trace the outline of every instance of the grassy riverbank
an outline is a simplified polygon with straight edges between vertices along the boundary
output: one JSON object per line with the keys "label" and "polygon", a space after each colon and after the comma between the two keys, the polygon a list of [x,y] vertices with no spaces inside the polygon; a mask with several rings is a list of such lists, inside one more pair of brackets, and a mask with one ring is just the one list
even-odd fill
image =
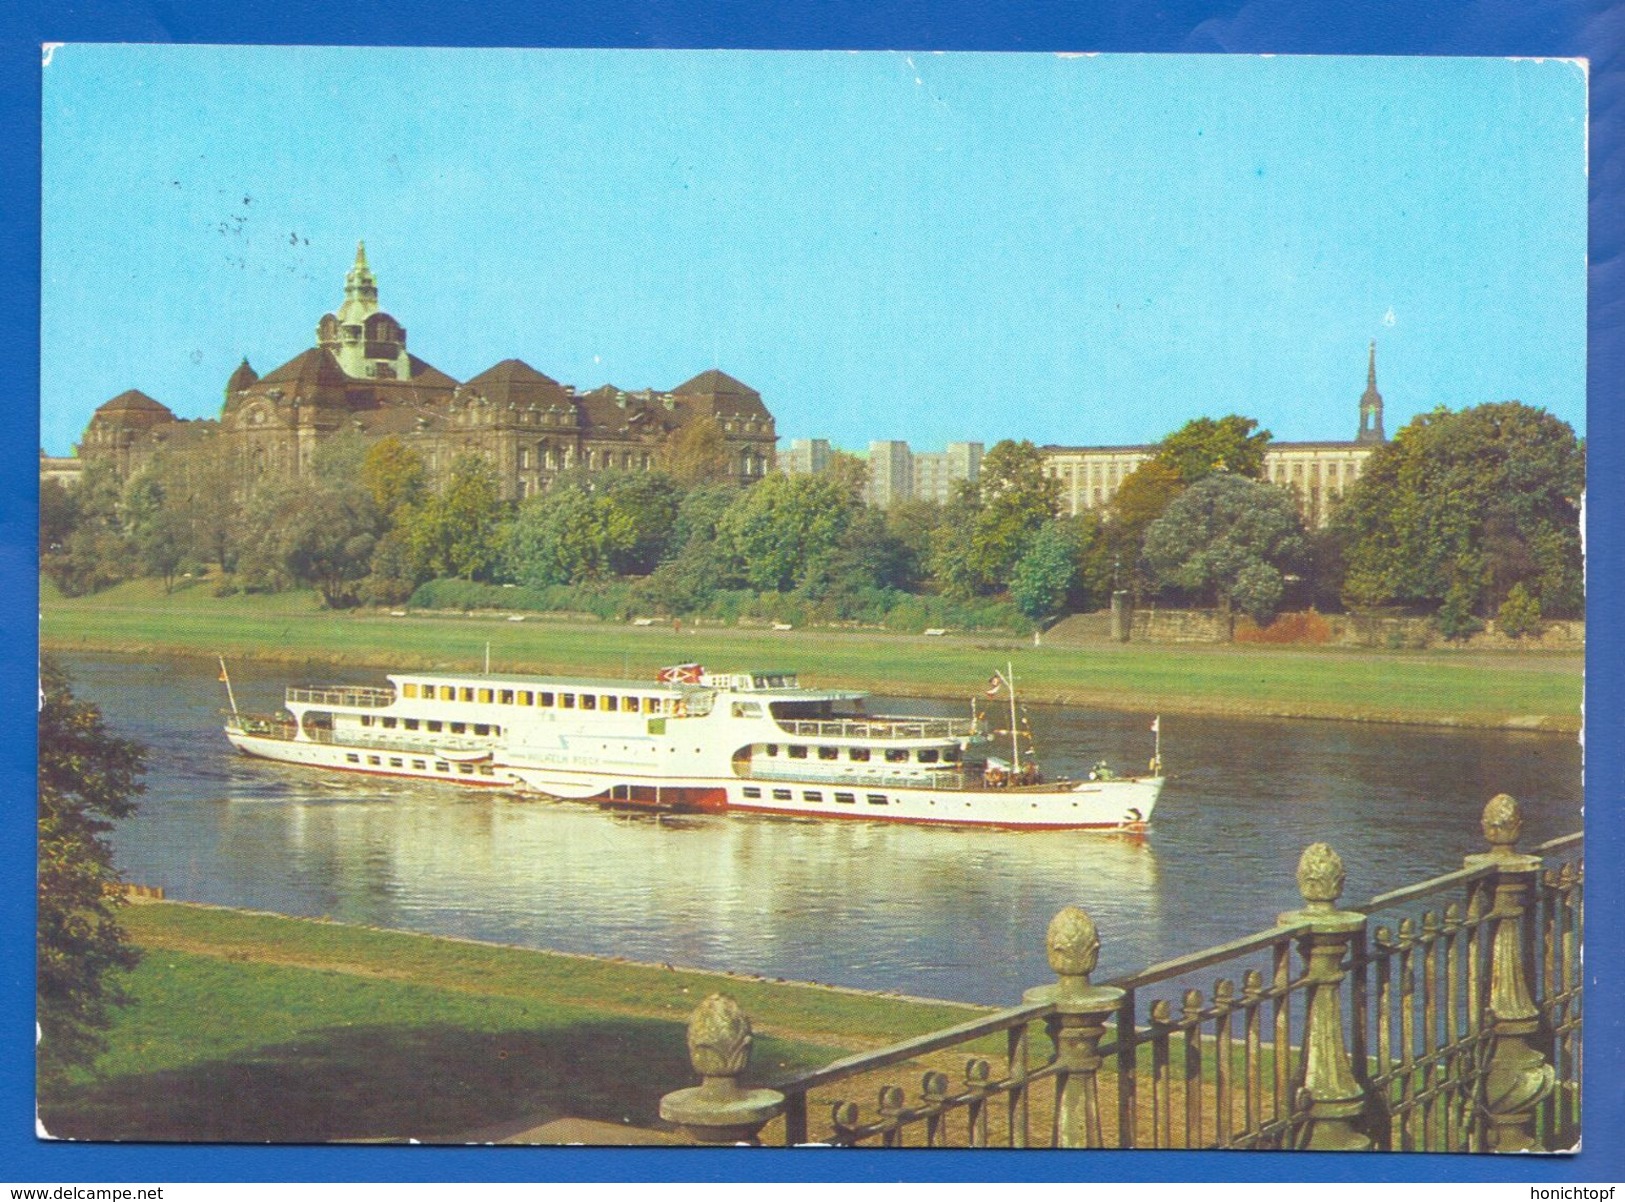
{"label": "grassy riverbank", "polygon": [[40,1102],[43,1123],[56,1136],[98,1139],[207,1141],[448,1140],[495,1125],[536,1125],[565,1116],[643,1127],[655,1125],[660,1094],[695,1082],[686,1054],[684,1022],[696,1003],[711,992],[728,992],[752,1016],[757,1032],[750,1079],[761,1080],[820,1065],[850,1051],[877,1046],[965,1020],[974,1008],[281,917],[170,903],[132,905],[124,914],[132,937],[147,953],[131,980],[137,1005],[120,1012],[96,1076],[86,1074]]}
{"label": "grassy riverbank", "polygon": [[215,654],[314,665],[384,668],[473,668],[481,664],[488,642],[494,668],[507,671],[647,677],[662,664],[698,659],[717,667],[780,667],[799,670],[807,681],[923,696],[966,697],[983,688],[993,668],[1012,658],[1025,698],[1091,707],[1170,713],[1206,713],[1556,730],[1579,729],[1583,657],[1549,653],[1366,650],[1096,643],[1085,647],[1041,647],[991,634],[936,638],[861,632],[620,625],[562,620],[533,615],[518,623],[500,615],[341,613],[322,611],[311,593],[216,598],[200,586],[166,596],[153,582],[134,582],[91,597],[64,599],[46,586],[42,591],[42,640],[47,648],[151,654]]}

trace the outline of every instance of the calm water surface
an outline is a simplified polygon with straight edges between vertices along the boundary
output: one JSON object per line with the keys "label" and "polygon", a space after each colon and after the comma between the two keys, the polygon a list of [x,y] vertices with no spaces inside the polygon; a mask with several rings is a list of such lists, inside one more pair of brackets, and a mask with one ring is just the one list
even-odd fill
{"label": "calm water surface", "polygon": [[[999,1004],[1014,1003],[1025,987],[1052,979],[1041,948],[1046,922],[1062,904],[1081,904],[1095,917],[1104,939],[1100,978],[1264,928],[1298,902],[1292,874],[1303,846],[1324,839],[1344,857],[1350,902],[1451,868],[1482,845],[1477,814],[1494,792],[1510,792],[1524,803],[1526,846],[1580,826],[1580,751],[1573,736],[1472,732],[1337,723],[1163,716],[1163,752],[1170,776],[1150,833],[1141,838],[1070,832],[957,831],[877,823],[716,816],[655,819],[523,796],[353,778],[239,757],[218,729],[224,694],[212,663],[64,657],[78,695],[101,706],[112,728],[149,746],[148,787],[138,816],[119,825],[113,840],[126,879],[165,887],[168,897],[564,950]],[[1150,716],[1033,706],[1031,720],[1046,770],[1075,774],[1100,757],[1128,769],[1151,754]],[[381,674],[243,664],[232,676],[243,709],[277,709],[285,683],[382,682]]]}

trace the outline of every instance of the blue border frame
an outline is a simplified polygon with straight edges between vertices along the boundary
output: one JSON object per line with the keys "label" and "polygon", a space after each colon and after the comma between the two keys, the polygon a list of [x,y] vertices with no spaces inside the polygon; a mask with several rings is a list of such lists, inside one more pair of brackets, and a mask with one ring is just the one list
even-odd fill
{"label": "blue border frame", "polygon": [[1127,0],[1042,0],[1001,13],[981,0],[868,5],[858,0],[812,5],[791,0],[565,0],[537,8],[525,0],[354,0],[346,5],[289,0],[256,12],[211,0],[96,0],[70,5],[35,0],[0,11],[0,120],[7,162],[0,184],[0,355],[11,383],[0,409],[0,606],[0,712],[18,717],[33,709],[37,637],[35,579],[38,427],[40,42],[49,41],[477,46],[976,50],[1532,56],[1591,58],[1591,293],[1589,314],[1590,478],[1589,616],[1587,773],[1592,874],[1588,890],[1586,1124],[1592,1145],[1578,1156],[1549,1158],[1105,1152],[1081,1160],[1056,1154],[735,1152],[680,1149],[438,1149],[61,1144],[32,1138],[33,1062],[26,1018],[32,1014],[32,809],[34,744],[25,721],[10,721],[0,745],[0,837],[12,852],[0,861],[0,930],[10,951],[0,961],[0,1178],[27,1183],[242,1181],[1050,1180],[1155,1181],[1249,1180],[1595,1182],[1625,1179],[1625,1044],[1619,952],[1621,818],[1615,803],[1622,781],[1617,718],[1619,544],[1607,521],[1622,512],[1615,480],[1623,420],[1613,408],[1625,379],[1620,214],[1625,211],[1620,133],[1625,4],[1524,0],[1383,0],[1357,5],[1331,0],[1170,0],[1154,8]]}

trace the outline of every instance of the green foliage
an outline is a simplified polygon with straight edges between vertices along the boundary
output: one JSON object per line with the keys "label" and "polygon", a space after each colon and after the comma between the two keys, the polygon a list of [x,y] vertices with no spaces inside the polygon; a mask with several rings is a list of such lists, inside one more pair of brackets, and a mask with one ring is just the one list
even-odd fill
{"label": "green foliage", "polygon": [[312,478],[327,486],[349,486],[361,479],[371,451],[368,439],[361,433],[351,430],[333,434],[317,443],[310,457],[309,472]]}
{"label": "green foliage", "polygon": [[1173,471],[1186,487],[1216,472],[1225,472],[1254,479],[1261,479],[1265,452],[1272,437],[1269,431],[1259,431],[1257,421],[1237,415],[1229,415],[1217,420],[1206,417],[1194,419],[1164,438],[1157,448],[1155,462]]}
{"label": "green foliage", "polygon": [[1058,519],[1045,525],[1033,538],[1024,557],[1015,565],[1010,584],[1010,598],[1025,615],[1037,622],[1044,622],[1069,609],[1077,611],[1102,607],[1109,602],[1111,571],[1101,524],[1093,514],[1076,518]]}
{"label": "green foliage", "polygon": [[1443,637],[1449,640],[1463,640],[1482,630],[1484,623],[1473,613],[1473,601],[1476,591],[1465,577],[1452,583],[1434,617],[1434,623]]}
{"label": "green foliage", "polygon": [[293,584],[315,587],[329,608],[349,608],[361,600],[361,583],[374,569],[373,559],[382,524],[369,494],[356,485],[332,485],[309,481],[261,493],[250,505],[249,512],[254,531],[245,541],[240,563],[241,584],[256,591],[275,591]]}
{"label": "green foliage", "polygon": [[1538,598],[1530,594],[1523,583],[1513,584],[1497,613],[1497,628],[1499,632],[1513,638],[1522,638],[1525,634],[1538,637],[1541,632],[1541,610]]}
{"label": "green foliage", "polygon": [[38,720],[38,836],[36,998],[40,1029],[39,1064],[42,1081],[59,1080],[71,1067],[89,1064],[104,1045],[101,1033],[109,1025],[113,1009],[127,1000],[120,974],[132,969],[140,959],[119,925],[117,909],[124,904],[107,834],[115,821],[133,814],[143,765],[140,746],[108,733],[97,707],[75,700],[66,674],[48,657],[41,664],[42,702]]}
{"label": "green foliage", "polygon": [[721,480],[727,473],[729,454],[726,436],[721,426],[714,418],[702,416],[689,421],[671,433],[660,449],[658,461],[663,472],[682,485],[696,485]]}
{"label": "green foliage", "polygon": [[428,493],[428,472],[422,456],[392,434],[380,440],[367,449],[359,467],[359,482],[369,493],[380,514],[388,521],[396,522],[403,508],[421,505]]}
{"label": "green foliage", "polygon": [[486,581],[492,579],[502,558],[499,530],[508,514],[493,467],[482,457],[470,454],[454,460],[447,483],[440,493],[402,516],[397,524],[404,537],[413,574],[429,577],[450,576]]}
{"label": "green foliage", "polygon": [[960,490],[944,514],[945,521],[933,537],[933,571],[945,592],[956,598],[987,595],[1007,589],[1013,571],[1038,531],[1058,513],[1060,505],[1060,483],[1044,474],[1043,454],[1030,442],[1002,441],[991,448],[981,462],[978,483]]}
{"label": "green foliage", "polygon": [[1346,549],[1345,602],[1353,606],[1401,605],[1440,608],[1449,603],[1453,614],[1487,615],[1521,582],[1547,615],[1578,614],[1584,606],[1577,505],[1584,487],[1583,451],[1570,426],[1544,412],[1514,401],[1479,406],[1455,413],[1442,409],[1417,417],[1369,458],[1361,476],[1332,517]]}
{"label": "green foliage", "polygon": [[1238,608],[1262,625],[1270,619],[1282,594],[1284,573],[1295,569],[1303,559],[1308,545],[1293,499],[1283,490],[1228,473],[1215,473],[1194,484],[1169,505],[1165,513],[1147,531],[1142,563],[1156,585],[1213,600],[1223,609]]}
{"label": "green foliage", "polygon": [[738,495],[718,522],[718,541],[738,576],[751,587],[763,591],[789,592],[822,569],[822,561],[834,553],[858,509],[858,501],[835,479],[821,475],[793,476],[778,474],[769,476]]}

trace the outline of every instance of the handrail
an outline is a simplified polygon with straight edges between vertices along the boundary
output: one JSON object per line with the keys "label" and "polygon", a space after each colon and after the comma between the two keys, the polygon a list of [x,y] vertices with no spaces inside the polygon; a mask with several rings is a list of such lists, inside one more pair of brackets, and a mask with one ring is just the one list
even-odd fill
{"label": "handrail", "polygon": [[1308,929],[1307,924],[1299,923],[1274,927],[1232,941],[1151,965],[1135,973],[1112,979],[1106,983],[1117,988],[1134,989],[1162,982],[1253,951],[1264,949],[1301,934]]}
{"label": "handrail", "polygon": [[395,697],[394,689],[369,686],[348,686],[313,688],[289,687],[286,691],[286,702],[357,707],[379,707],[393,704]]}
{"label": "handrail", "polygon": [[779,1080],[774,1087],[786,1093],[801,1093],[844,1077],[888,1067],[939,1050],[1028,1023],[1045,1016],[1053,1010],[1054,1002],[1039,1002],[1011,1007],[915,1038],[898,1042],[879,1049],[853,1054],[811,1071]]}
{"label": "handrail", "polygon": [[973,720],[944,718],[914,719],[873,717],[858,719],[803,719],[779,718],[775,720],[780,729],[791,735],[834,738],[910,739],[970,737],[978,733],[977,725]]}

